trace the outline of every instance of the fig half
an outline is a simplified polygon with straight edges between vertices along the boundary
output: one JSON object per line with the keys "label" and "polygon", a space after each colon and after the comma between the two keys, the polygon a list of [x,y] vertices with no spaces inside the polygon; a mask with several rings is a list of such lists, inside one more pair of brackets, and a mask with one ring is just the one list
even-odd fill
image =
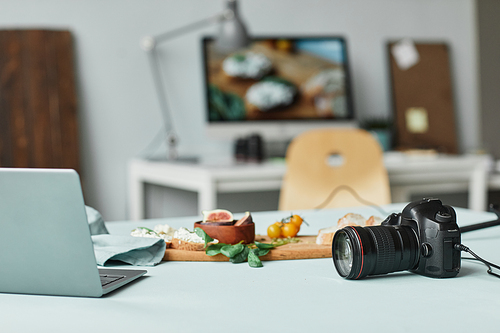
{"label": "fig half", "polygon": [[251,214],[247,211],[243,217],[236,222],[235,221],[234,226],[238,226],[252,223],[253,221]]}
{"label": "fig half", "polygon": [[228,221],[231,225],[233,222],[233,215],[230,211],[222,209],[215,209],[217,210],[206,211],[202,211],[203,217],[203,223],[207,222],[228,223]]}

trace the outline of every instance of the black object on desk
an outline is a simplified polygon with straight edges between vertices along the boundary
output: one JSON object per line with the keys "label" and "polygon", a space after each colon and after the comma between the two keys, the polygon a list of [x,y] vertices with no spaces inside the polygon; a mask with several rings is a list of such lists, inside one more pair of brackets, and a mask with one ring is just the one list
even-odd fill
{"label": "black object on desk", "polygon": [[261,136],[257,134],[253,134],[247,137],[237,139],[235,143],[234,153],[236,161],[241,162],[253,162],[260,163],[264,158],[263,140]]}
{"label": "black object on desk", "polygon": [[500,225],[500,211],[498,205],[493,205],[491,204],[489,208],[491,212],[493,212],[497,215],[497,219],[492,221],[485,222],[472,225],[466,226],[460,228],[461,233],[477,230],[494,226]]}

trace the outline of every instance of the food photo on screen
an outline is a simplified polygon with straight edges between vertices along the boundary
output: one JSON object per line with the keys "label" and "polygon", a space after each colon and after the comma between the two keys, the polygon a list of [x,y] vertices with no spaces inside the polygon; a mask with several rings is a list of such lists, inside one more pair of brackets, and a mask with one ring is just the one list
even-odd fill
{"label": "food photo on screen", "polygon": [[353,114],[351,102],[346,43],[342,37],[261,38],[253,38],[249,46],[227,54],[219,53],[216,48],[214,39],[206,37],[203,41],[205,76],[205,85],[208,108],[208,120],[212,122],[266,120],[290,120],[353,119]]}

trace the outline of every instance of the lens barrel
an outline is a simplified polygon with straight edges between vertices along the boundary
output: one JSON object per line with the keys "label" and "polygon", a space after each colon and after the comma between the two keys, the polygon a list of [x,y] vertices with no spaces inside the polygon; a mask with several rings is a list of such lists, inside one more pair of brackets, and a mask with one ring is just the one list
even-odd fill
{"label": "lens barrel", "polygon": [[368,227],[349,226],[337,231],[334,237],[332,245],[332,255],[334,264],[339,274],[343,277],[349,279],[359,279],[369,275],[385,274],[386,273],[411,269],[415,267],[418,261],[419,250],[418,239],[412,228],[408,226],[372,226]]}

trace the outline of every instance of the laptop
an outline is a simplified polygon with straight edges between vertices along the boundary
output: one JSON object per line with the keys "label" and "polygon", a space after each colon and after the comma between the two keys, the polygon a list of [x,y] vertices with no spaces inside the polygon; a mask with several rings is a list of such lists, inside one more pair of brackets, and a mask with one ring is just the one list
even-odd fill
{"label": "laptop", "polygon": [[147,270],[113,269],[98,269],[95,258],[79,177],[76,171],[67,169],[42,169],[0,168],[0,292],[7,293],[99,297],[112,291],[144,275]]}

